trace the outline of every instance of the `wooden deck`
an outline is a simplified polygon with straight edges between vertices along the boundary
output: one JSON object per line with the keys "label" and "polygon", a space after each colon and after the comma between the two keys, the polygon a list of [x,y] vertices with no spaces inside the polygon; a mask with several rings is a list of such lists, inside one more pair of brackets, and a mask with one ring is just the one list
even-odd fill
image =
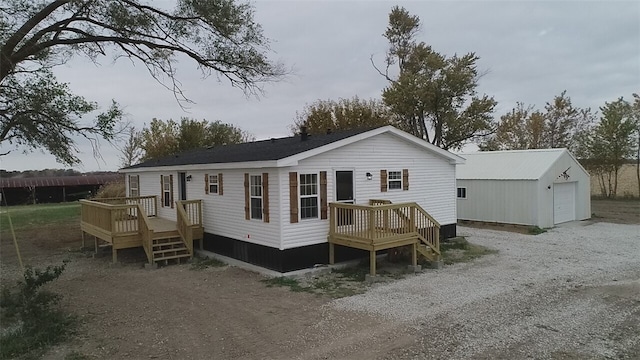
{"label": "wooden deck", "polygon": [[330,203],[330,229],[328,238],[329,246],[329,263],[334,264],[335,244],[370,251],[370,274],[375,277],[376,271],[376,251],[410,245],[412,249],[412,265],[416,267],[419,254],[434,262],[440,258],[439,235],[440,224],[416,203],[409,203],[393,204],[387,200],[370,200],[370,205],[358,205],[338,203]]}
{"label": "wooden deck", "polygon": [[95,237],[95,246],[97,251],[99,240],[111,245],[113,262],[117,262],[117,250],[136,247],[143,247],[150,263],[193,256],[193,239],[202,239],[203,234],[202,219],[202,208],[200,200],[177,201],[177,221],[161,218],[156,216],[157,197],[153,196],[146,197],[136,197],[92,200],[81,200],[81,229],[83,233],[83,243],[85,233]]}

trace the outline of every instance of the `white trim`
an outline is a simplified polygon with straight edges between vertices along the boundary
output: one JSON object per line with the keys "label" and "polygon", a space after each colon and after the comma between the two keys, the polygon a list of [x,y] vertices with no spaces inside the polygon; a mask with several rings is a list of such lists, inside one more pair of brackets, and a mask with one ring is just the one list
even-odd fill
{"label": "white trim", "polygon": [[[328,203],[332,201],[337,202],[341,202],[337,200],[337,189],[338,191],[337,177],[336,173],[339,171],[348,171],[352,173],[352,192],[353,198],[351,203],[356,204],[356,189],[355,168],[333,168],[333,199],[327,201]],[[342,200],[343,203],[348,200]]]}
{"label": "white trim", "polygon": [[[207,174],[208,178],[208,193],[211,194],[219,194],[219,182],[218,173],[214,173],[216,174]],[[216,187],[216,191],[215,192],[211,190],[212,186],[214,186]],[[212,177],[215,177],[215,182],[212,182]]]}
{"label": "white trim", "polygon": [[[249,214],[250,220],[259,220],[264,221],[264,184],[262,174],[249,174]],[[252,200],[254,199],[260,199],[261,203],[259,214],[260,214],[260,218],[254,218]],[[255,186],[260,189],[260,196],[253,195],[252,190]],[[260,178],[260,185],[254,185],[251,181],[255,178]]]}
{"label": "white trim", "polygon": [[[298,201],[298,211],[299,221],[303,221],[314,220],[320,219],[320,178],[319,173],[315,172],[309,173],[298,173],[298,195],[297,193]],[[302,198],[316,198],[316,216],[314,217],[302,218]],[[302,183],[301,178],[305,175],[315,175],[315,185],[316,191],[315,195],[301,195],[302,187]]]}
{"label": "white trim", "polygon": [[[403,186],[403,171],[401,170],[391,170],[387,169],[387,191],[401,191],[404,189]],[[391,182],[397,182],[401,183],[399,188],[394,188],[392,189],[390,185]],[[399,173],[399,178],[397,179],[391,179],[391,174],[392,172],[397,173]]]}

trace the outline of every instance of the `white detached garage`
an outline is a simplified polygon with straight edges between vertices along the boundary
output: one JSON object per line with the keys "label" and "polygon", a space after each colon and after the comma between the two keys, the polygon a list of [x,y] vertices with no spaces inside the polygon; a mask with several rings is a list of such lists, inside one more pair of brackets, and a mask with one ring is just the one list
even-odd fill
{"label": "white detached garage", "polygon": [[458,166],[456,170],[457,186],[457,212],[459,220],[467,220],[538,226],[542,228],[552,227],[556,224],[576,220],[590,219],[590,176],[567,149],[538,149],[533,150],[497,151],[460,154],[467,159],[466,164]]}

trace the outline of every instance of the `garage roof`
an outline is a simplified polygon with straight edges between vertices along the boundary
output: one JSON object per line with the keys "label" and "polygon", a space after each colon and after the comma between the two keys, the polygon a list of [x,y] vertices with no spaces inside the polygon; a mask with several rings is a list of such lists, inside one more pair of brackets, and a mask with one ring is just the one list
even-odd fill
{"label": "garage roof", "polygon": [[535,180],[540,178],[552,165],[557,160],[568,150],[561,148],[559,149],[512,150],[510,151],[492,151],[460,154],[460,156],[467,159],[466,164],[457,166],[456,171],[456,179],[511,180]]}

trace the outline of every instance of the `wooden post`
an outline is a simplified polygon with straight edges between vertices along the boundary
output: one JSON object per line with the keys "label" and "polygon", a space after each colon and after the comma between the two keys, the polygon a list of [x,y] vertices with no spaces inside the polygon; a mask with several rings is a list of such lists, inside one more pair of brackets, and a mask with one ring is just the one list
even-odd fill
{"label": "wooden post", "polygon": [[376,252],[375,250],[371,250],[370,253],[370,274],[371,276],[375,276],[376,274]]}
{"label": "wooden post", "polygon": [[97,236],[94,236],[94,252],[97,256],[99,247],[98,240]]}
{"label": "wooden post", "polygon": [[158,196],[156,196],[158,195],[154,196],[154,212],[153,216],[157,216],[157,212]]}
{"label": "wooden post", "polygon": [[417,242],[414,242],[412,245],[412,264],[414,268],[414,270],[417,266],[417,245],[418,247]]}
{"label": "wooden post", "polygon": [[81,249],[85,249],[86,247],[85,236],[85,232],[83,231],[81,231],[82,241],[82,245]]}
{"label": "wooden post", "polygon": [[375,229],[374,223],[375,221],[375,211],[370,208],[366,210],[368,211],[368,213],[369,217],[368,215],[369,234],[369,238],[373,241],[374,241]]}
{"label": "wooden post", "polygon": [[62,194],[63,202],[66,202],[66,187],[63,186],[62,189]]}
{"label": "wooden post", "polygon": [[330,221],[329,236],[331,236],[333,235],[335,231],[336,215],[336,210],[334,205],[332,204],[329,205],[330,214],[329,219]]}
{"label": "wooden post", "polygon": [[114,264],[117,263],[117,249],[116,249],[112,247],[112,261]]}
{"label": "wooden post", "polygon": [[411,206],[410,208],[409,206],[410,212],[410,227],[409,231],[411,232],[415,232],[416,230],[416,222],[415,224],[416,213],[417,209],[415,207]]}
{"label": "wooden post", "polygon": [[329,243],[329,264],[333,265],[335,262],[335,246],[333,243]]}

